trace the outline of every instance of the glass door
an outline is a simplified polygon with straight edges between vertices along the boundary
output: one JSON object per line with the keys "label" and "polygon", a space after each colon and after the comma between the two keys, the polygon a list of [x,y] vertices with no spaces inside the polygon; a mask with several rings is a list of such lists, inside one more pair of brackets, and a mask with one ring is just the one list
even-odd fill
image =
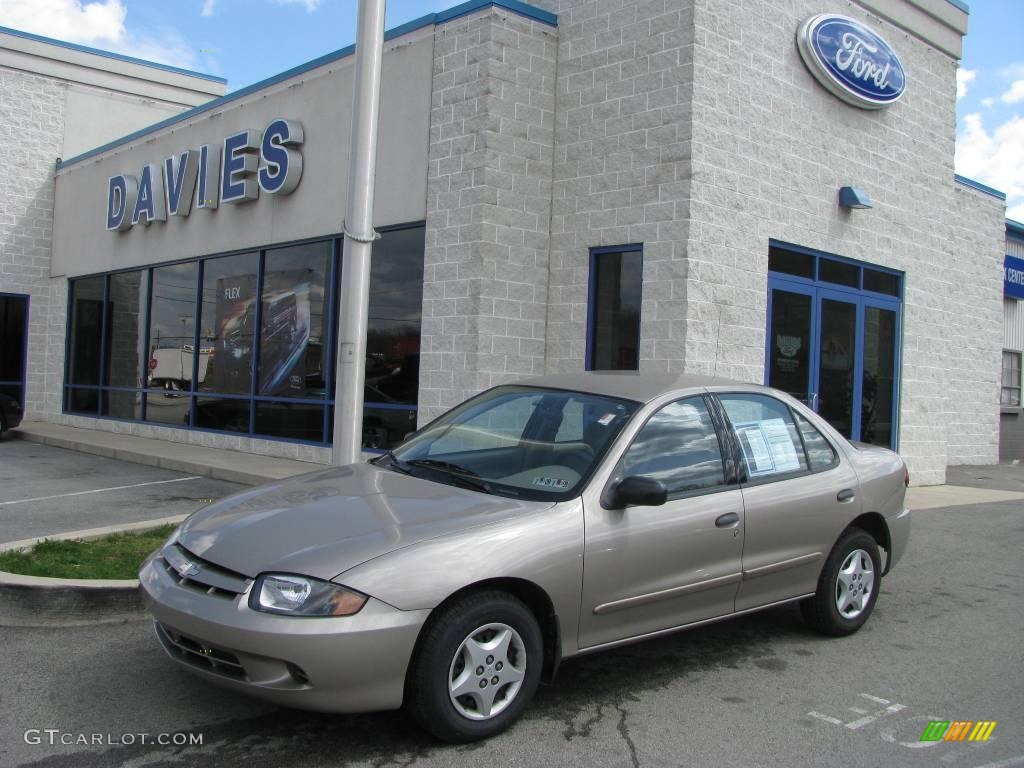
{"label": "glass door", "polygon": [[818,289],[819,297],[817,331],[818,364],[814,389],[818,396],[816,410],[845,437],[852,439],[858,434],[860,412],[855,406],[859,398],[860,383],[856,371],[859,354],[858,341],[858,304],[842,292]]}
{"label": "glass door", "polygon": [[832,288],[809,281],[769,276],[768,329],[766,344],[766,383],[799,399],[820,414],[847,438],[889,447],[895,447],[897,418],[900,322],[900,302],[863,291]]}

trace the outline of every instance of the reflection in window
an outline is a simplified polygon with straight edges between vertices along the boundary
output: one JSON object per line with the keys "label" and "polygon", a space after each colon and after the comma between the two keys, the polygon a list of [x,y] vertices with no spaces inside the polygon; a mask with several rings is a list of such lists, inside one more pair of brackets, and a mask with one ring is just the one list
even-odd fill
{"label": "reflection in window", "polygon": [[[106,385],[117,387],[136,388],[141,386],[142,366],[146,351],[145,338],[145,311],[147,299],[147,287],[146,272],[141,270],[111,274],[110,279],[108,301],[108,326],[106,350]],[[131,408],[125,414],[116,408],[115,411],[104,411],[111,415],[123,418],[133,418]]]}
{"label": "reflection in window", "polygon": [[[330,242],[320,242],[266,251],[261,317],[259,394],[294,398],[324,398],[325,390],[323,347],[326,342],[325,331],[327,327],[327,276],[332,247]],[[264,432],[260,425],[265,422],[257,413],[257,432]]]}
{"label": "reflection in window", "polygon": [[618,474],[622,477],[643,476],[660,481],[672,495],[716,487],[725,484],[724,469],[718,437],[705,403],[702,398],[691,398],[666,405],[645,424],[625,454]]}
{"label": "reflection in window", "polygon": [[767,396],[754,394],[725,394],[719,396],[740,446],[748,479],[754,480],[776,475],[807,470],[807,459],[789,408],[778,400]]}
{"label": "reflection in window", "polygon": [[148,386],[170,390],[190,389],[192,374],[192,349],[195,331],[196,277],[197,264],[193,262],[156,268],[152,270],[152,298],[150,311],[149,364]]}
{"label": "reflection in window", "polygon": [[200,354],[209,356],[206,375],[199,377],[199,390],[230,394],[247,395],[251,394],[253,349],[255,337],[257,274],[259,265],[258,254],[250,253],[207,260],[203,262]]}
{"label": "reflection in window", "polygon": [[[104,285],[105,277],[73,280],[70,287],[71,295],[71,309],[70,336],[68,341],[69,357],[68,383],[75,385],[99,385]],[[95,399],[80,397],[72,398],[73,410],[95,410]]]}
{"label": "reflection in window", "polygon": [[0,384],[0,394],[8,395],[23,404],[24,398],[22,384],[25,373],[25,364],[24,355],[28,321],[27,314],[28,298],[23,296],[0,296],[0,382],[11,382],[7,384]]}
{"label": "reflection in window", "polygon": [[638,370],[639,362],[641,295],[643,260],[642,251],[633,249],[614,252],[593,252],[591,264],[592,298],[589,310],[591,327],[588,342],[588,370]]}
{"label": "reflection in window", "polygon": [[834,449],[824,436],[808,421],[800,415],[796,414],[797,421],[806,451],[811,470],[815,471],[828,468],[834,465],[837,460],[837,456]]}
{"label": "reflection in window", "polygon": [[374,245],[370,286],[365,398],[365,403],[417,405],[419,383],[419,360],[422,306],[424,245],[425,227],[415,227],[383,232],[381,239]]}

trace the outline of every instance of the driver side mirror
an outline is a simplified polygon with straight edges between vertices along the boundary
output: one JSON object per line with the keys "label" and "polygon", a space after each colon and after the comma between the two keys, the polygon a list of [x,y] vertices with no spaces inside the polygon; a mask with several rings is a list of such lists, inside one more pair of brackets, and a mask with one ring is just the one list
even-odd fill
{"label": "driver side mirror", "polygon": [[631,476],[623,479],[609,489],[604,506],[610,509],[622,509],[628,506],[660,506],[666,504],[668,492],[665,486],[659,481],[649,477],[639,476]]}

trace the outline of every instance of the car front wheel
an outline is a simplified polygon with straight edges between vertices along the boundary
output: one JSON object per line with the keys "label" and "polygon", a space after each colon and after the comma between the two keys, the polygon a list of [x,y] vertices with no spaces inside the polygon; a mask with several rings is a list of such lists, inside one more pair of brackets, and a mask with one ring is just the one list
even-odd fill
{"label": "car front wheel", "polygon": [[488,591],[469,595],[453,602],[436,614],[425,629],[407,679],[405,708],[419,725],[442,740],[458,743],[487,738],[505,729],[523,712],[537,688],[543,664],[543,649],[541,631],[532,613],[520,600],[504,592]]}
{"label": "car front wheel", "polygon": [[851,528],[841,537],[832,550],[822,570],[815,595],[801,602],[800,606],[804,619],[809,626],[817,631],[830,636],[845,636],[857,631],[866,622],[874,607],[881,584],[880,557],[875,539],[863,530]]}

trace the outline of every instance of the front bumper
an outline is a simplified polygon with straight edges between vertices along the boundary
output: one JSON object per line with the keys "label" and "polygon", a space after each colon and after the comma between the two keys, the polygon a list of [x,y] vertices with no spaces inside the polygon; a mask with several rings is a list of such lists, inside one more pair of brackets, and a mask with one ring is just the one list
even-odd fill
{"label": "front bumper", "polygon": [[170,657],[192,671],[219,684],[286,706],[329,712],[361,712],[395,709],[402,705],[405,676],[416,640],[429,611],[401,611],[371,597],[359,613],[346,618],[292,617],[261,613],[248,608],[248,591],[235,595],[219,590],[204,591],[173,577],[157,552],[144,562],[139,574],[141,597],[153,617],[158,639]]}

